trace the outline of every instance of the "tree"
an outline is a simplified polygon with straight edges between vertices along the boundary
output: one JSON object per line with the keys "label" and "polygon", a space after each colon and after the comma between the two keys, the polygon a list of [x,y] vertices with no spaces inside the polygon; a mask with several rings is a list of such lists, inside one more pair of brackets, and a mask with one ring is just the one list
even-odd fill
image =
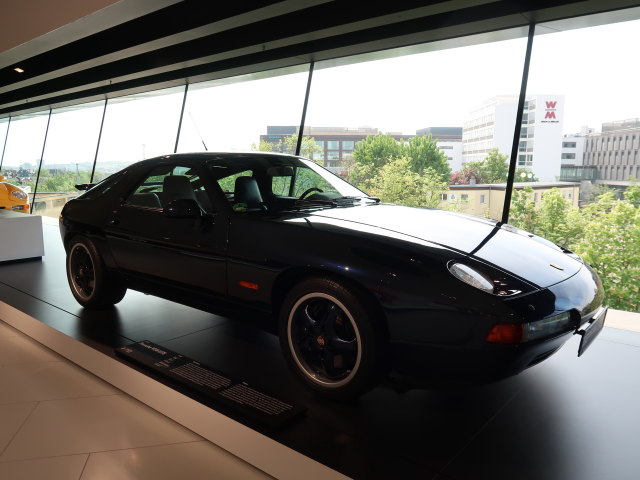
{"label": "tree", "polygon": [[348,181],[363,191],[368,192],[373,188],[373,181],[379,170],[372,164],[368,163],[364,164],[356,162],[348,168],[346,176]]}
{"label": "tree", "polygon": [[401,156],[403,147],[390,134],[369,135],[363,140],[356,143],[353,155],[356,162],[363,165],[371,165],[376,168],[382,167],[393,159]]}
{"label": "tree", "polygon": [[520,190],[514,190],[510,210],[509,223],[514,226],[533,233],[535,232],[538,219],[538,212],[533,197],[533,189],[528,186]]}
{"label": "tree", "polygon": [[[318,161],[316,163],[323,163],[323,159],[319,161],[316,157],[316,153],[321,153],[322,149],[316,142],[315,137],[303,136],[302,139],[300,151],[300,155],[309,159]],[[295,154],[298,140],[298,135],[291,135],[284,138],[282,152],[291,154]]]}
{"label": "tree", "polygon": [[615,200],[614,195],[609,192],[599,197],[597,201],[588,205],[582,210],[585,223],[584,234],[576,243],[574,251],[579,254],[594,268],[601,278],[606,294],[606,302],[613,308],[636,312],[640,311],[640,209],[627,200]]}
{"label": "tree", "polygon": [[475,162],[466,162],[465,167],[475,169],[479,175],[478,183],[492,184],[493,183],[503,183],[507,181],[509,166],[507,161],[509,156],[499,153],[499,149],[495,148],[490,150],[484,160]]}
{"label": "tree", "polygon": [[[271,152],[275,151],[290,154],[295,154],[299,135],[295,134],[286,137],[276,144],[262,140],[261,139],[258,145],[252,143],[252,149],[265,152]],[[322,152],[322,148],[317,144],[314,137],[303,136],[301,146],[300,155],[307,158],[314,160],[315,154]],[[322,163],[320,160],[318,163]]]}
{"label": "tree", "polygon": [[539,210],[535,233],[557,244],[568,248],[579,238],[583,236],[583,221],[577,210],[573,209],[571,203],[564,199],[558,188],[554,188],[545,193]]}
{"label": "tree", "polygon": [[634,177],[630,177],[630,185],[624,193],[624,199],[636,207],[640,207],[640,187],[637,183],[636,179]]}
{"label": "tree", "polygon": [[451,174],[451,170],[446,155],[438,148],[437,141],[433,139],[431,133],[427,136],[416,136],[411,138],[406,146],[401,146],[403,155],[409,158],[411,170],[421,175],[426,169],[430,169],[438,174],[442,180],[448,182]]}
{"label": "tree", "polygon": [[272,152],[274,147],[274,143],[268,142],[264,140],[260,140],[259,144],[257,146],[254,142],[252,145],[252,151]]}
{"label": "tree", "polygon": [[381,198],[385,202],[400,204],[406,206],[435,208],[439,204],[441,195],[448,183],[443,182],[439,173],[428,167],[420,174],[413,171],[411,167],[411,159],[407,157],[401,157],[388,163],[378,170],[371,183],[370,193]]}
{"label": "tree", "polygon": [[450,184],[454,185],[458,184],[462,185],[464,184],[479,183],[478,179],[480,176],[477,169],[474,167],[469,167],[467,163],[464,168],[461,170],[452,174],[450,178]]}

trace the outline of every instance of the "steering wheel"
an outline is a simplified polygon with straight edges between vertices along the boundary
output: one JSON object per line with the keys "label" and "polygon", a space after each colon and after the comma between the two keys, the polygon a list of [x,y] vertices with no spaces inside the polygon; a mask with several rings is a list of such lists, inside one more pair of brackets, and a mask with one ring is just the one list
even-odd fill
{"label": "steering wheel", "polygon": [[299,200],[302,200],[311,193],[314,192],[324,193],[323,192],[323,190],[319,188],[315,187],[311,187],[303,192],[299,197]]}

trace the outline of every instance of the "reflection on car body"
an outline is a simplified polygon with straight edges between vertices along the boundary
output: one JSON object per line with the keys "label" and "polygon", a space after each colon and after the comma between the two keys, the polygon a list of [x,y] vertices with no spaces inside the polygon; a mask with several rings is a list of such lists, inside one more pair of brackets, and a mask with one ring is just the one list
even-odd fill
{"label": "reflection on car body", "polygon": [[310,388],[336,399],[357,396],[377,384],[385,374],[393,373],[419,383],[423,381],[472,382],[498,379],[517,373],[547,358],[576,333],[585,337],[580,354],[593,341],[604,320],[603,293],[599,278],[578,256],[534,235],[495,221],[442,210],[413,208],[384,204],[307,159],[293,156],[253,152],[176,154],[138,162],[98,184],[65,205],[60,218],[60,231],[67,253],[68,280],[75,298],[87,308],[106,308],[120,301],[129,287],[210,310],[235,305],[270,313],[285,356],[296,375]]}

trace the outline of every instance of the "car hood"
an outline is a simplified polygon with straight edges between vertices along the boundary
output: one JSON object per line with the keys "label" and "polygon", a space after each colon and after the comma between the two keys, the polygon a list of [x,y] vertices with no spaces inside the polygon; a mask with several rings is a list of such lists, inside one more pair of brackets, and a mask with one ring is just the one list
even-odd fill
{"label": "car hood", "polygon": [[542,238],[500,222],[444,210],[426,209],[381,204],[367,206],[324,210],[316,212],[306,218],[313,223],[314,218],[323,223],[334,221],[344,227],[355,230],[366,230],[370,232],[373,226],[381,236],[393,232],[402,234],[462,252],[503,269],[543,288],[565,280],[578,272],[582,266],[581,262],[556,245]]}

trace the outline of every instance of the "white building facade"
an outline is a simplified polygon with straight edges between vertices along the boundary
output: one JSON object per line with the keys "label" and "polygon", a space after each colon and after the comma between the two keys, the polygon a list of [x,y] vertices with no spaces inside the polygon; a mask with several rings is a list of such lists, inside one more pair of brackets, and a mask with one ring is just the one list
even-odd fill
{"label": "white building facade", "polygon": [[[540,181],[557,181],[560,175],[562,135],[564,112],[564,95],[529,95],[525,100],[518,152],[517,167],[532,171]],[[513,140],[513,126],[516,119],[518,96],[498,96],[490,99],[479,108],[471,112],[467,120],[463,125],[462,143],[463,147],[462,158],[463,163],[483,160],[491,149],[497,148],[499,152],[510,157]]]}
{"label": "white building facade", "polygon": [[441,151],[447,156],[447,160],[452,172],[459,171],[462,167],[462,141],[446,141],[438,140],[438,146]]}
{"label": "white building facade", "polygon": [[587,137],[579,134],[572,135],[566,135],[562,138],[561,157],[561,166],[579,166],[583,165],[583,162],[585,150],[585,145]]}

